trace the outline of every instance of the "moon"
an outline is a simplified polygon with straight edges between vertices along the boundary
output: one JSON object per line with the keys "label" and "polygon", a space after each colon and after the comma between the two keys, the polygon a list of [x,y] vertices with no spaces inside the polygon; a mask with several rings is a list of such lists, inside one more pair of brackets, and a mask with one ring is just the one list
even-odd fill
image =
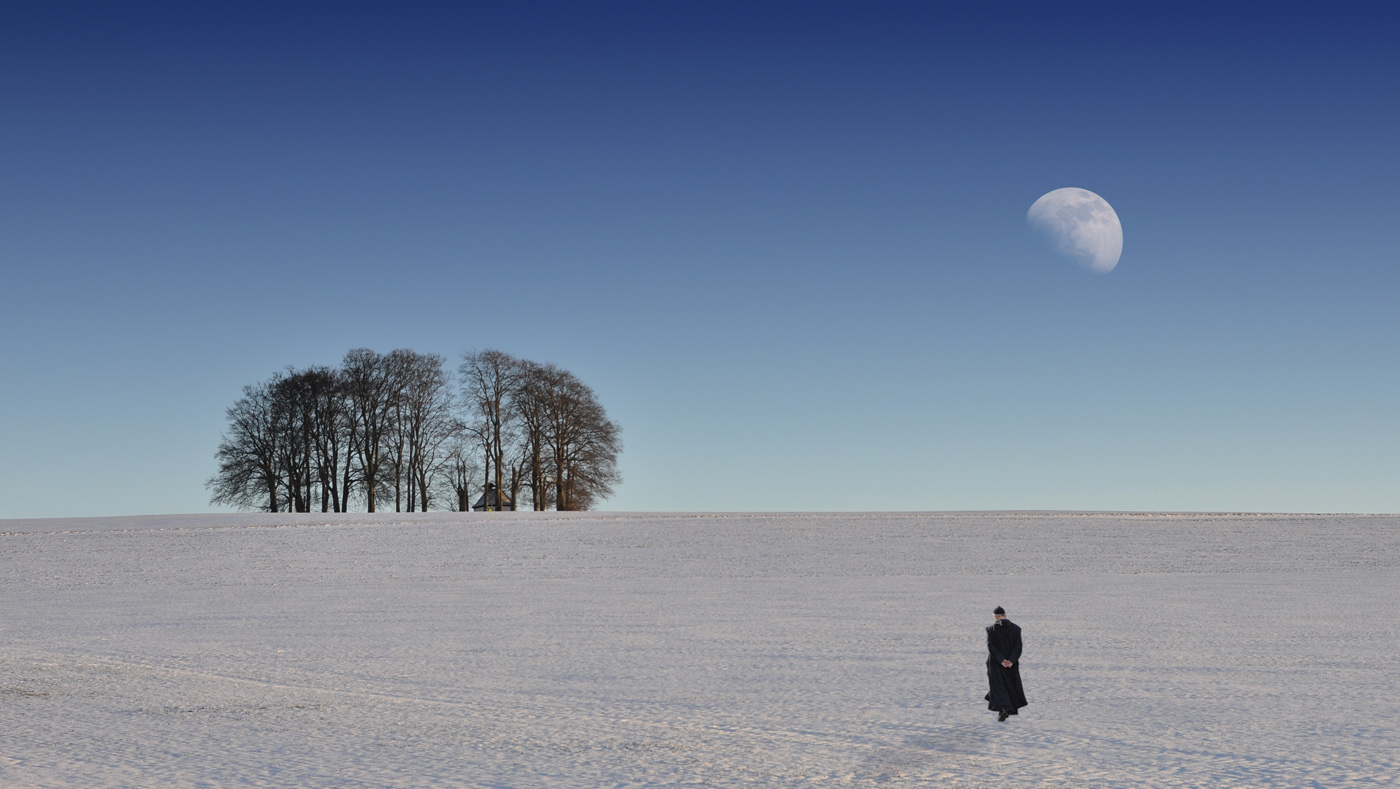
{"label": "moon", "polygon": [[1093,192],[1081,188],[1067,187],[1054,190],[1037,199],[1027,212],[1027,223],[1036,231],[1061,255],[1097,273],[1108,273],[1115,268],[1121,255],[1123,239],[1121,223],[1116,213],[1107,201]]}

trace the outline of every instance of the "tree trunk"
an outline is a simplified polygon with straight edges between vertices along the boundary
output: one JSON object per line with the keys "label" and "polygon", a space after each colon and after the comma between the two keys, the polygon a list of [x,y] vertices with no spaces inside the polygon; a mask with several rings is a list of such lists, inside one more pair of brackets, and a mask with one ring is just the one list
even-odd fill
{"label": "tree trunk", "polygon": [[487,499],[487,487],[491,484],[490,480],[491,474],[490,470],[489,453],[488,451],[488,459],[483,488],[483,497],[482,501],[484,506],[484,511],[490,511],[490,502],[488,497]]}

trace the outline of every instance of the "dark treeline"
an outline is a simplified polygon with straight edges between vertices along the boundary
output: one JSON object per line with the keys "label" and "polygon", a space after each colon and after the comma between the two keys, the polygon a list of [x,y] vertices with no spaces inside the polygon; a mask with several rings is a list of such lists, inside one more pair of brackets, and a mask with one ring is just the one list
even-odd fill
{"label": "dark treeline", "polygon": [[242,397],[227,410],[228,426],[217,451],[218,471],[208,482],[212,503],[265,511],[346,512],[353,506],[371,512],[387,510],[392,496],[394,511],[441,509],[465,511],[481,500],[491,509],[523,508],[522,492],[535,510],[586,510],[608,497],[619,482],[620,427],[609,419],[594,392],[569,371],[490,350],[465,353],[454,377],[441,356],[399,349],[383,355],[367,348],[348,351],[339,367],[290,368],[262,383],[246,386]]}

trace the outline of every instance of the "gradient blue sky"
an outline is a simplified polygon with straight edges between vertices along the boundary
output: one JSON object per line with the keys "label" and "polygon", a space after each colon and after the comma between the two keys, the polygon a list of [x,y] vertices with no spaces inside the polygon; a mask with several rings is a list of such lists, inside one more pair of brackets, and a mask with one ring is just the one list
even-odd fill
{"label": "gradient blue sky", "polygon": [[[594,388],[624,431],[623,484],[606,508],[636,510],[1065,509],[1400,511],[1400,109],[1400,57],[1390,5],[1284,11],[1275,6],[994,3],[641,3],[623,4],[387,4],[269,5],[4,3],[0,15],[0,517],[203,512],[225,410],[242,388],[288,365],[333,364],[351,347],[441,352],[491,347],[570,368]],[[1112,273],[1098,276],[1052,257],[1025,227],[1025,211],[1040,194],[1066,185],[1092,189],[1113,204],[1124,225],[1124,255]]]}

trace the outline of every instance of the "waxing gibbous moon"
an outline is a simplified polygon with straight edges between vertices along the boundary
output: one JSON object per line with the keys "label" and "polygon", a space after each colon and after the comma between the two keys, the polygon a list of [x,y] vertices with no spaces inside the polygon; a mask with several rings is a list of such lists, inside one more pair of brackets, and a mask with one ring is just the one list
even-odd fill
{"label": "waxing gibbous moon", "polygon": [[1108,273],[1114,269],[1121,255],[1123,239],[1121,223],[1114,209],[1099,195],[1081,188],[1067,187],[1052,191],[1038,198],[1027,212],[1027,223],[1048,241],[1059,254],[1097,273]]}

